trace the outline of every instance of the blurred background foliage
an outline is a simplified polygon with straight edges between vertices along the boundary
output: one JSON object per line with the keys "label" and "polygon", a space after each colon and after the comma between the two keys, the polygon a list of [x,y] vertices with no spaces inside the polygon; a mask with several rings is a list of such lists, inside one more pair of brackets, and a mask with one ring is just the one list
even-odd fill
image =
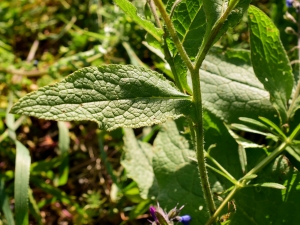
{"label": "blurred background foliage", "polygon": [[[151,52],[143,43],[146,32],[137,25],[109,0],[1,0],[0,5],[0,179],[0,186],[9,198],[10,207],[14,208],[13,192],[14,188],[15,146],[8,128],[12,118],[7,113],[12,103],[26,94],[42,86],[59,81],[67,75],[85,66],[108,64],[129,64],[146,66],[166,74],[170,74],[163,60]],[[148,224],[148,207],[154,201],[141,198],[137,185],[127,177],[126,172],[121,164],[123,151],[122,128],[109,133],[98,130],[96,123],[86,122],[58,123],[54,121],[39,120],[35,118],[21,117],[16,115],[13,119],[13,125],[18,139],[30,150],[32,165],[31,164],[29,203],[31,224]],[[253,0],[252,3],[267,13],[273,20],[279,29],[283,43],[292,61],[297,58],[297,51],[291,51],[297,42],[296,36],[285,34],[287,25],[297,29],[296,25],[282,18],[287,10],[284,0]],[[225,48],[238,48],[249,49],[249,37],[247,29],[247,18],[246,14],[240,24],[227,32],[217,44]],[[151,142],[158,127],[137,129],[135,134],[142,140]],[[139,13],[148,19],[152,19],[145,0],[133,0],[133,4],[137,7]],[[5,220],[0,209],[0,224],[5,224]],[[295,14],[291,8],[290,14]]]}

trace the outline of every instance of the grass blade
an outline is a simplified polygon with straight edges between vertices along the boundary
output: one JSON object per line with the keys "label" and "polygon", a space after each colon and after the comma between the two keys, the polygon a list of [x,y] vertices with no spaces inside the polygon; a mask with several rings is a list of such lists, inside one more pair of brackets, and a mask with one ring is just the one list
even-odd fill
{"label": "grass blade", "polygon": [[28,198],[29,178],[30,168],[31,158],[28,149],[22,144],[18,141],[16,141],[16,147],[17,151],[16,156],[15,182],[15,191],[14,189],[15,197],[15,210],[16,224],[21,225],[27,225],[28,223]]}
{"label": "grass blade", "polygon": [[65,122],[58,121],[59,137],[59,147],[61,164],[59,168],[59,177],[55,181],[56,186],[60,186],[66,184],[68,180],[69,168],[69,157],[68,153],[70,144],[69,130]]}
{"label": "grass blade", "polygon": [[3,176],[2,179],[0,176],[0,209],[2,209],[2,211],[5,217],[7,225],[15,225],[14,219],[13,218],[13,214],[10,208],[9,200],[7,194],[5,192],[5,187],[4,183],[5,183]]}

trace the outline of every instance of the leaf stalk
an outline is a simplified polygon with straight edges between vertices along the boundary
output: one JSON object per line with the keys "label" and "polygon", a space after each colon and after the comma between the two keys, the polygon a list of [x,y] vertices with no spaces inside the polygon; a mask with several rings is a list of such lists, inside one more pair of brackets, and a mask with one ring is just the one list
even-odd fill
{"label": "leaf stalk", "polygon": [[228,180],[234,184],[237,184],[238,181],[220,164],[212,157],[207,153],[205,155],[206,159],[207,158],[211,161],[221,170],[224,175],[223,176],[228,179]]}
{"label": "leaf stalk", "polygon": [[235,186],[234,188],[227,196],[215,212],[210,218],[208,221],[205,225],[210,225],[214,223],[218,216],[221,212],[223,209],[233,197],[241,187]]}

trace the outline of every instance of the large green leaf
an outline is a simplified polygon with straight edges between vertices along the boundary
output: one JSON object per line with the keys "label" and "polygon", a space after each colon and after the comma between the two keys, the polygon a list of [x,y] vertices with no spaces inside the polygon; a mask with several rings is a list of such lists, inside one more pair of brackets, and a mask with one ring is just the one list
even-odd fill
{"label": "large green leaf", "polygon": [[49,85],[29,94],[20,100],[11,110],[12,113],[23,114],[40,118],[65,121],[80,120],[89,120],[97,122],[101,129],[112,130],[119,127],[136,127],[147,126],[164,122],[170,118],[175,119],[183,115],[188,115],[192,113],[192,106],[191,97],[178,91],[175,86],[161,75],[151,70],[140,67],[117,65],[107,65],[109,66],[91,67],[84,68],[77,71],[62,81],[53,85]]}
{"label": "large green leaf", "polygon": [[251,56],[254,70],[257,77],[263,84],[265,88],[270,94],[270,99],[274,106],[278,111],[283,124],[287,121],[287,103],[292,91],[293,85],[293,77],[292,70],[290,63],[280,39],[279,32],[275,25],[273,23],[270,18],[261,11],[253,6],[251,6],[248,11],[251,49]]}
{"label": "large green leaf", "polygon": [[285,185],[287,189],[281,190],[270,188],[246,188],[242,190],[234,197],[237,211],[232,214],[231,224],[236,225],[270,224],[275,225],[289,224],[290,225],[298,225],[300,220],[300,214],[298,213],[300,209],[299,201],[300,195],[300,174],[291,164],[285,156],[280,156],[262,172],[259,174],[258,178],[254,179],[252,183],[274,182]]}
{"label": "large green leaf", "polygon": [[28,200],[29,180],[30,166],[31,160],[29,152],[27,148],[22,144],[18,141],[16,141],[16,147],[17,151],[16,158],[16,163],[14,188],[15,200],[15,208],[16,224],[21,225],[27,225],[29,221],[28,220]]}
{"label": "large green leaf", "polygon": [[133,4],[127,0],[114,0],[115,3],[129,16],[138,24],[142,27],[149,33],[157,40],[160,41],[163,33],[161,29],[155,27],[153,23],[147,20],[143,19],[137,14],[137,10]]}
{"label": "large green leaf", "polygon": [[[225,56],[216,48],[211,54],[207,55],[206,60],[204,61],[200,72],[201,76],[201,89],[203,97],[203,103],[204,107],[218,117],[230,123],[238,120],[238,117],[244,117],[257,118],[258,116],[262,116],[272,118],[276,113],[269,101],[269,95],[267,91],[265,91],[263,86],[256,77],[250,64],[250,63],[236,55],[231,54],[230,57]],[[246,53],[244,50],[242,56]]]}
{"label": "large green leaf", "polygon": [[153,148],[150,144],[137,140],[132,129],[126,127],[125,131],[123,139],[124,139],[124,157],[121,162],[121,163],[127,172],[127,176],[133,179],[137,184],[140,190],[141,197],[145,199],[155,197],[157,185],[152,166]]}

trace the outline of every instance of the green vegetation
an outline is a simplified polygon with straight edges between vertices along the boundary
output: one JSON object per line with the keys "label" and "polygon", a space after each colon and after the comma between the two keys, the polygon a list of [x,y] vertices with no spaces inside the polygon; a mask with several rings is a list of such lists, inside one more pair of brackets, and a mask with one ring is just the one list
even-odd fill
{"label": "green vegetation", "polygon": [[284,2],[264,3],[247,0],[168,0],[130,1],[126,0],[104,1],[44,1],[4,1],[0,2],[0,117],[0,224],[143,224],[161,225],[186,224],[298,224],[300,217],[298,213],[300,153],[299,146],[299,89],[299,48],[294,47],[300,38],[300,3],[296,1]]}

